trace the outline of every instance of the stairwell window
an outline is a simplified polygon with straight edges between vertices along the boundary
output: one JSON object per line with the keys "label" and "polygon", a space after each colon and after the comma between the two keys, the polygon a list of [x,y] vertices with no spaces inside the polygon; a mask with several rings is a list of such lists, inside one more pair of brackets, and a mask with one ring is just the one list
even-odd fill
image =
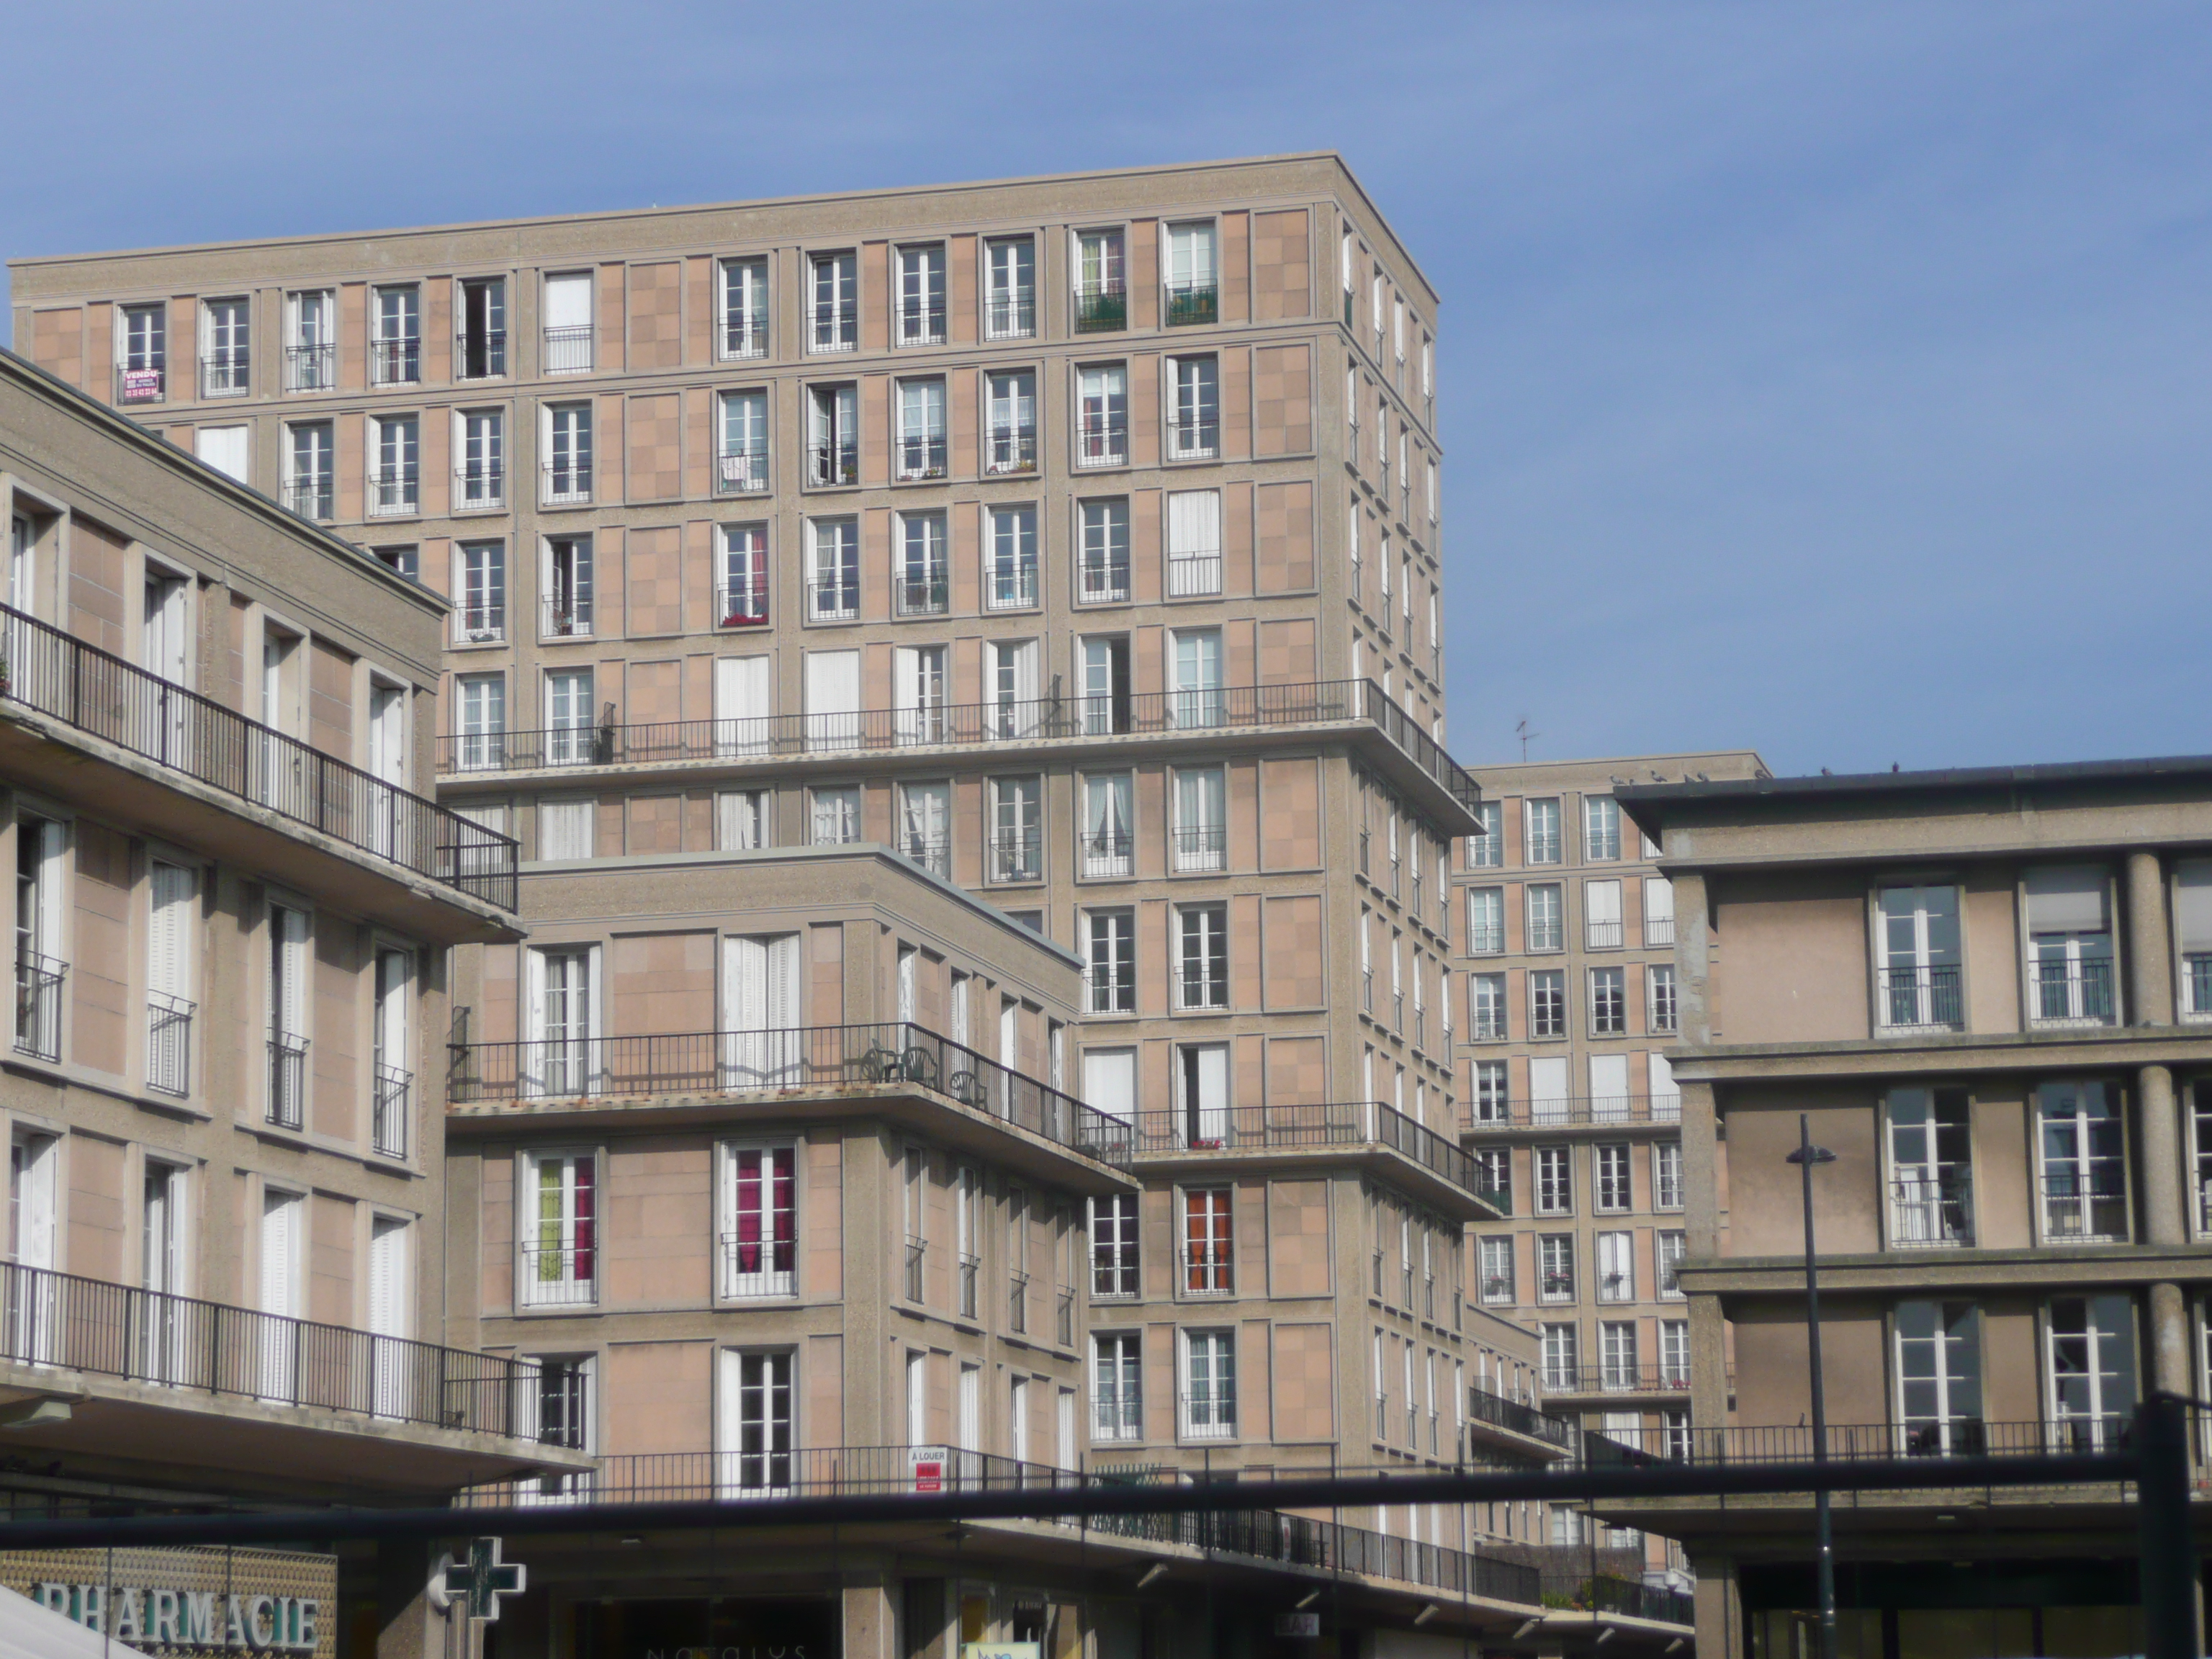
{"label": "stairwell window", "polygon": [[726,361],[762,357],[767,354],[769,334],[768,262],[764,255],[722,260],[719,267],[720,330],[720,355]]}
{"label": "stairwell window", "polygon": [[1036,332],[1035,242],[1030,237],[992,238],[985,243],[985,337],[991,340],[1031,337]]}
{"label": "stairwell window", "polygon": [[2095,866],[2029,870],[2025,881],[2026,932],[2027,936],[2027,999],[2030,1024],[2038,1027],[2079,1027],[2118,1024],[2118,1001],[2108,872]]}
{"label": "stairwell window", "polygon": [[814,254],[810,260],[810,350],[819,353],[854,351],[858,346],[857,259],[852,251]]}
{"label": "stairwell window", "polygon": [[1878,1028],[1892,1034],[1963,1029],[1962,967],[1958,888],[1948,884],[1884,888],[1879,894],[1875,921],[1878,962],[1875,1000]]}

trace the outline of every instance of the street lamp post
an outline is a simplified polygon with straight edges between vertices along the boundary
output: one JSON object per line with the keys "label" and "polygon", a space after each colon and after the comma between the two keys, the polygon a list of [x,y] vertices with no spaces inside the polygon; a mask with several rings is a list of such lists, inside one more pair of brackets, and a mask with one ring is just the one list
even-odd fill
{"label": "street lamp post", "polygon": [[[1836,1153],[1811,1143],[1808,1115],[1800,1113],[1801,1144],[1786,1159],[1801,1169],[1805,1243],[1805,1266],[1811,1417],[1814,1443],[1813,1459],[1817,1465],[1826,1461],[1826,1418],[1818,1288],[1812,1174],[1814,1165],[1835,1162]],[[1824,1486],[1815,1492],[1816,1568],[1821,1659],[1838,1659],[1838,1636],[1830,1493]]]}

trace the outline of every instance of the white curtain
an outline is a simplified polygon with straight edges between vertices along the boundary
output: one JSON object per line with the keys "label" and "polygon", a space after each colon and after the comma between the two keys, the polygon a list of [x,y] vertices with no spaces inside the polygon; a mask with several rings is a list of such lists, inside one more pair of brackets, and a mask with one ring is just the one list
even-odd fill
{"label": "white curtain", "polygon": [[1132,1121],[1136,1103],[1136,1054],[1133,1048],[1087,1050],[1083,1057],[1084,1099],[1091,1108],[1103,1115],[1125,1123]]}
{"label": "white curtain", "polygon": [[860,653],[856,650],[808,652],[805,656],[805,693],[809,750],[843,749],[857,746],[860,739]]}
{"label": "white curtain", "polygon": [[800,1058],[799,939],[796,933],[764,936],[727,936],[723,945],[724,1063],[732,1089],[761,1089],[789,1086],[798,1081]]}
{"label": "white curtain", "polygon": [[769,656],[763,655],[717,659],[714,668],[714,748],[718,757],[766,752],[769,745],[773,709],[773,690]]}

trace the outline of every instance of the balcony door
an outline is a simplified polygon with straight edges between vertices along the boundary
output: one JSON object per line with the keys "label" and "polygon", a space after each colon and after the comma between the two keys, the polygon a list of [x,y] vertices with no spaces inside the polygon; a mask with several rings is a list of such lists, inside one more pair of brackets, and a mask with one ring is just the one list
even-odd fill
{"label": "balcony door", "polygon": [[382,679],[372,679],[369,689],[368,768],[374,781],[368,799],[370,842],[374,849],[389,857],[404,860],[411,853],[413,821],[405,809],[405,793],[409,777],[407,725],[408,704],[405,688]]}
{"label": "balcony door", "polygon": [[1182,1044],[1177,1050],[1178,1109],[1183,1144],[1189,1146],[1218,1146],[1225,1143],[1229,1128],[1229,1050],[1226,1043]]}
{"label": "balcony door", "polygon": [[1897,1088],[1888,1092],[1887,1115],[1890,1166],[1890,1243],[1893,1248],[1972,1244],[1973,1236],[1971,1218],[1972,1142],[1967,1097],[1965,1091]]}
{"label": "balcony door", "polygon": [[521,1070],[524,1093],[537,1097],[563,1097],[592,1092],[605,1070],[599,1030],[602,1003],[600,952],[596,945],[530,949],[526,954],[527,1036]]}
{"label": "balcony door", "polygon": [[547,764],[584,764],[593,759],[594,673],[591,669],[549,672],[545,677],[545,758]]}
{"label": "balcony door", "polygon": [[720,1355],[720,1468],[718,1485],[721,1497],[765,1497],[787,1495],[794,1486],[793,1355],[787,1350],[762,1352],[726,1350]]}
{"label": "balcony door", "polygon": [[264,1190],[259,1240],[259,1312],[265,1316],[256,1322],[259,1395],[272,1401],[296,1402],[298,1387],[300,1329],[298,1324],[305,1304],[301,1275],[307,1200],[298,1194]]}
{"label": "balcony door", "polygon": [[55,1359],[58,1328],[56,1285],[46,1274],[57,1265],[57,1171],[59,1156],[57,1137],[20,1133],[11,1140],[9,1193],[5,1352],[9,1358],[45,1364]]}
{"label": "balcony door", "polygon": [[1916,1301],[1899,1304],[1895,1311],[1896,1371],[1899,1380],[1898,1421],[1909,1453],[1952,1455],[1983,1452],[1980,1326],[1978,1310],[1969,1303]]}
{"label": "balcony door", "polygon": [[141,1227],[141,1284],[149,1294],[141,1319],[139,1364],[142,1373],[149,1381],[168,1383],[184,1381],[188,1335],[183,1306],[172,1299],[185,1292],[185,1170],[181,1167],[149,1160],[142,1182]]}
{"label": "balcony door", "polygon": [[371,1335],[371,1376],[372,1412],[383,1417],[413,1418],[420,1416],[409,1386],[413,1376],[408,1335],[409,1229],[404,1220],[380,1215],[373,1218],[368,1264],[368,1327]]}
{"label": "balcony door", "polygon": [[1963,1024],[1960,918],[1957,887],[1948,885],[1884,888],[1880,896],[1878,1015],[1881,1025],[1888,1029],[1956,1028]]}
{"label": "balcony door", "polygon": [[730,935],[724,939],[722,1044],[726,1087],[735,1090],[758,1090],[785,1086],[799,1079],[804,1055],[801,1030],[799,937],[795,933],[770,935]]}

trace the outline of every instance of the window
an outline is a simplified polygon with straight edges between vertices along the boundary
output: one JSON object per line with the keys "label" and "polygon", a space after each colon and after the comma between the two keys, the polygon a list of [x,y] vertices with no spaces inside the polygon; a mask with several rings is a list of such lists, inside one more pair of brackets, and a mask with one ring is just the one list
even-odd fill
{"label": "window", "polygon": [[457,676],[456,687],[459,705],[457,763],[459,770],[498,769],[505,765],[504,675],[495,673]]}
{"label": "window", "polygon": [[269,1060],[265,1117],[271,1125],[295,1130],[303,1127],[308,1077],[307,1064],[310,920],[305,910],[276,902],[268,907],[268,972],[266,1011]]}
{"label": "window", "polygon": [[591,537],[561,536],[549,538],[546,544],[541,635],[549,638],[590,636],[593,630],[593,568],[592,544]]}
{"label": "window", "polygon": [[370,381],[374,386],[414,383],[421,379],[420,295],[416,285],[380,286],[372,290],[370,356]]}
{"label": "window", "polygon": [[1036,333],[1035,245],[1030,237],[988,239],[985,245],[985,337],[991,340],[1030,337]]}
{"label": "window", "polygon": [[1217,727],[1224,723],[1222,635],[1218,629],[1176,629],[1170,634],[1171,711],[1175,727],[1186,730]]}
{"label": "window", "polygon": [[287,297],[286,391],[295,392],[328,390],[336,386],[335,337],[336,313],[335,294],[328,290],[295,292]]}
{"label": "window", "polygon": [[805,528],[809,550],[808,619],[816,622],[853,620],[858,617],[860,601],[860,542],[857,520],[851,518],[809,519]]}
{"label": "window", "polygon": [[[949,606],[949,541],[946,517],[942,512],[902,513],[896,517],[898,562],[894,592],[896,612],[902,617],[945,614]],[[943,705],[941,674],[936,706]]]}
{"label": "window", "polygon": [[52,1061],[60,1058],[63,985],[68,964],[61,959],[63,910],[63,828],[59,823],[23,816],[17,818],[16,1003],[15,1046],[18,1051]]}
{"label": "window", "polygon": [[1506,978],[1503,973],[1469,974],[1468,977],[1471,1041],[1505,1041],[1508,1036],[1506,1010]]}
{"label": "window", "polygon": [[460,575],[460,603],[456,615],[462,643],[495,642],[504,637],[505,571],[503,542],[463,543],[459,548]]}
{"label": "window", "polygon": [[1516,1300],[1513,1239],[1509,1236],[1486,1236],[1478,1239],[1479,1261],[1480,1300],[1486,1305],[1510,1305]]}
{"label": "window", "polygon": [[1221,766],[1176,769],[1174,773],[1174,820],[1171,829],[1174,870],[1180,873],[1198,872],[1216,872],[1226,870],[1225,771]]}
{"label": "window", "polygon": [[1559,970],[1532,971],[1528,975],[1530,1007],[1530,1035],[1532,1038],[1564,1037],[1567,1033],[1564,973]]}
{"label": "window", "polygon": [[795,1147],[788,1143],[771,1146],[729,1146],[723,1148],[721,1224],[722,1295],[729,1298],[793,1296],[796,1293]]}
{"label": "window", "polygon": [[1035,375],[1030,370],[990,372],[986,381],[986,471],[994,476],[1035,472],[1037,461],[1036,449]]}
{"label": "window", "polygon": [[1038,649],[1036,641],[993,641],[988,650],[987,690],[990,705],[988,734],[994,738],[1017,738],[1036,732],[1042,710],[1038,696]]}
{"label": "window", "polygon": [[1593,1147],[1593,1181],[1594,1210],[1599,1213],[1627,1213],[1632,1207],[1630,1147],[1627,1144],[1607,1143]]}
{"label": "window", "polygon": [[793,1355],[788,1351],[751,1352],[725,1350],[720,1357],[722,1398],[718,1489],[723,1496],[786,1496],[793,1487],[794,1425]]}
{"label": "window", "polygon": [[1588,862],[1613,861],[1620,859],[1620,817],[1618,802],[1609,796],[1587,796],[1583,798],[1584,860]]}
{"label": "window", "polygon": [[[246,424],[199,427],[194,434],[195,450],[199,459],[209,465],[242,483],[251,483],[251,428]],[[27,521],[17,519],[15,523],[27,528]],[[25,608],[20,601],[10,600],[20,609]]]}
{"label": "window", "polygon": [[1087,878],[1124,878],[1133,874],[1133,776],[1125,772],[1088,775],[1084,781],[1085,813],[1081,829],[1082,874]]}
{"label": "window", "polygon": [[719,269],[720,330],[720,355],[725,360],[762,357],[767,354],[769,322],[768,259],[763,256],[721,260]]}
{"label": "window", "polygon": [[594,671],[573,669],[548,672],[545,677],[545,721],[544,753],[547,764],[584,764],[591,762],[594,750],[593,712]]}
{"label": "window", "polygon": [[728,629],[764,626],[769,620],[769,569],[765,525],[720,526],[719,534],[721,544],[720,569],[714,600],[720,627]]}
{"label": "window", "polygon": [[1636,1299],[1633,1235],[1627,1231],[1601,1231],[1595,1236],[1596,1256],[1597,1299],[1601,1302],[1632,1302]]}
{"label": "window", "polygon": [[1889,1090],[1886,1102],[1890,1190],[1888,1243],[1893,1249],[1972,1244],[1971,1139],[1968,1098],[1965,1090],[1899,1087]]}
{"label": "window", "polygon": [[[1580,1388],[1577,1332],[1574,1323],[1545,1323],[1540,1327],[1540,1357],[1543,1387],[1550,1391],[1573,1392]],[[1560,1511],[1554,1506],[1554,1515]]]}
{"label": "window", "polygon": [[544,278],[544,368],[548,374],[589,372],[593,363],[592,280],[589,272],[549,275]]}
{"label": "window", "polygon": [[1906,1031],[1962,1028],[1963,1021],[1958,889],[1948,885],[1884,888],[1879,897],[1878,1024],[1886,1030]]}
{"label": "window", "polygon": [[548,506],[586,503],[592,495],[593,441],[592,409],[588,402],[551,405],[546,410],[546,449],[544,502]]}
{"label": "window", "polygon": [[2122,1443],[2136,1403],[2133,1307],[2124,1295],[2055,1299],[2048,1315],[2048,1383],[2053,1418],[2063,1440],[2057,1449],[2087,1451],[2111,1449]]}
{"label": "window", "polygon": [[1177,1007],[1185,1010],[1224,1010],[1228,1007],[1227,908],[1225,903],[1186,905],[1177,908]]}
{"label": "window", "polygon": [[1039,604],[1036,522],[1035,508],[1024,506],[992,508],[989,516],[990,547],[987,575],[987,596],[990,610],[1032,609]]}
{"label": "window", "polygon": [[1504,1214],[1510,1216],[1512,1212],[1511,1156],[1509,1148],[1493,1146],[1476,1148],[1471,1154],[1480,1185]]}
{"label": "window", "polygon": [[929,244],[897,249],[896,342],[901,347],[943,343],[945,337],[946,296],[946,253],[943,244]]}
{"label": "window", "polygon": [[1139,1194],[1125,1194],[1090,1200],[1090,1222],[1091,1264],[1091,1295],[1095,1300],[1135,1297],[1139,1292]]}
{"label": "window", "polygon": [[1564,950],[1564,890],[1557,884],[1531,884],[1525,889],[1527,949],[1531,951],[1555,952]]}
{"label": "window", "polygon": [[293,422],[286,428],[285,506],[302,517],[327,520],[335,514],[335,428],[330,422]]}
{"label": "window", "polygon": [[1470,835],[1467,839],[1467,862],[1469,868],[1500,868],[1504,862],[1501,805],[1496,799],[1481,801],[1475,809],[1475,815],[1482,826],[1480,833]]}
{"label": "window", "polygon": [[1643,888],[1644,938],[1646,947],[1670,946],[1675,940],[1674,915],[1671,880],[1664,877],[1653,876],[1644,878]]}
{"label": "window", "polygon": [[[1079,599],[1091,604],[1126,602],[1130,598],[1130,513],[1126,500],[1086,501],[1080,504]],[[2212,1012],[2212,994],[2208,994],[2206,1010]],[[2208,975],[2208,985],[2212,985],[2212,975]]]}
{"label": "window", "polygon": [[1142,1368],[1139,1334],[1133,1331],[1094,1334],[1092,1364],[1093,1439],[1103,1442],[1136,1441],[1143,1437],[1141,1382]]}
{"label": "window", "polygon": [[374,1074],[372,1097],[372,1145],[374,1151],[387,1157],[404,1158],[408,1153],[414,1060],[409,1032],[409,1017],[415,988],[412,955],[403,949],[379,948],[374,954],[372,1055]]}
{"label": "window", "polygon": [[[190,994],[196,989],[191,952],[197,880],[190,867],[151,860],[149,880],[147,1080],[149,1089],[179,1097],[190,1094],[190,1034],[197,1005]],[[46,832],[60,827],[24,817],[18,819],[18,1042],[26,1031],[37,1042],[51,1037],[52,1043],[28,1051],[58,1058],[59,1006],[43,1006],[41,970],[47,970],[41,924],[50,907],[44,890],[58,872],[58,860],[51,861]]]}
{"label": "window", "polygon": [[243,297],[204,301],[201,305],[201,396],[207,398],[242,395],[250,390],[250,302]]}
{"label": "window", "polygon": [[1652,964],[1647,968],[1648,1030],[1655,1035],[1676,1033],[1679,1029],[1676,978],[1674,967],[1668,964]]}
{"label": "window", "polygon": [[1209,324],[1218,320],[1218,298],[1215,253],[1215,227],[1209,222],[1171,225],[1167,228],[1166,289],[1164,323],[1169,326]]}
{"label": "window", "polygon": [[2178,988],[2180,1010],[2185,1020],[2212,1018],[2212,860],[2182,860],[2175,867],[2172,898],[2175,944],[2180,957],[2181,982]]}
{"label": "window", "polygon": [[768,396],[764,391],[726,392],[720,396],[720,446],[718,457],[717,490],[723,494],[762,493],[769,488]]}
{"label": "window", "polygon": [[586,1305],[596,1300],[596,1158],[591,1152],[542,1152],[526,1154],[523,1187],[528,1206],[518,1228],[520,1254],[518,1273],[519,1302],[525,1306]]}
{"label": "window", "polygon": [[856,786],[817,787],[811,792],[811,844],[820,846],[848,844],[861,840],[860,791]]}
{"label": "window", "polygon": [[1473,1112],[1475,1122],[1504,1123],[1510,1121],[1508,1063],[1502,1060],[1480,1060],[1474,1062],[1472,1073],[1474,1088]]}
{"label": "window", "polygon": [[1125,465],[1129,461],[1127,371],[1118,365],[1081,368],[1078,373],[1078,394],[1076,464],[1080,469]]}
{"label": "window", "polygon": [[1500,888],[1468,888],[1467,912],[1467,949],[1469,955],[1501,954],[1505,947],[1504,890]]}
{"label": "window", "polygon": [[419,420],[410,416],[371,417],[372,465],[369,477],[368,510],[371,516],[410,514],[419,511],[420,470]]}
{"label": "window", "polygon": [[1042,878],[1042,779],[1032,777],[991,780],[992,810],[990,880],[998,883],[1035,881]]}
{"label": "window", "polygon": [[118,317],[116,402],[125,404],[161,401],[166,396],[166,339],[167,309],[165,302],[121,307]]}
{"label": "window", "polygon": [[1899,1304],[1894,1313],[1899,1424],[1905,1434],[1906,1451],[1915,1454],[1980,1454],[1985,1449],[1982,1430],[1978,1310],[1970,1303],[1910,1301]]}
{"label": "window", "polygon": [[858,344],[857,264],[855,254],[850,251],[812,255],[810,261],[811,294],[810,349],[815,352],[842,352],[855,350]]}
{"label": "window", "polygon": [[1231,1189],[1225,1188],[1188,1188],[1182,1195],[1183,1218],[1182,1240],[1183,1292],[1188,1295],[1229,1294],[1234,1291],[1233,1239],[1231,1212]]}
{"label": "window", "polygon": [[1558,799],[1530,799],[1525,803],[1526,848],[1525,861],[1531,865],[1557,864],[1561,860],[1560,807]]}
{"label": "window", "polygon": [[1170,492],[1167,496],[1168,592],[1170,599],[1218,594],[1222,591],[1221,496],[1217,490]]}
{"label": "window", "polygon": [[947,475],[946,386],[942,377],[902,380],[897,382],[897,477],[901,481],[939,480]]}
{"label": "window", "polygon": [[1565,1215],[1573,1212],[1571,1148],[1562,1146],[1536,1147],[1533,1154],[1535,1194],[1535,1212],[1540,1215]]}
{"label": "window", "polygon": [[1539,1300],[1545,1303],[1572,1302],[1575,1298],[1574,1241],[1571,1235],[1550,1234],[1538,1237]]}
{"label": "window", "polygon": [[1685,1299],[1685,1293],[1679,1284],[1679,1269],[1686,1255],[1686,1234],[1680,1231],[1660,1231],[1655,1234],[1655,1255],[1660,1297],[1666,1299]]}
{"label": "window", "polygon": [[1127,304],[1123,234],[1119,229],[1077,232],[1074,265],[1073,323],[1076,332],[1119,331],[1127,325]]}
{"label": "window", "polygon": [[1593,1036],[1615,1036],[1626,1035],[1626,1013],[1625,969],[1618,966],[1589,969],[1590,1006],[1590,1030]]}
{"label": "window", "polygon": [[764,790],[721,791],[715,795],[716,826],[716,848],[724,851],[751,849],[772,845],[772,834],[768,814],[772,796]]}
{"label": "window", "polygon": [[1196,1439],[1233,1438],[1236,1433],[1236,1366],[1232,1329],[1183,1332],[1184,1434]]}
{"label": "window", "polygon": [[494,508],[503,505],[505,496],[504,420],[502,410],[464,410],[459,416],[461,460],[456,469],[456,510]]}
{"label": "window", "polygon": [[2027,1004],[2031,1024],[2039,1027],[2094,1026],[2117,1023],[2117,993],[2107,872],[2095,866],[2031,870],[2026,878]]}
{"label": "window", "polygon": [[896,829],[896,849],[911,861],[949,881],[951,878],[950,837],[950,786],[943,782],[903,783],[899,786],[899,816]]}
{"label": "window", "polygon": [[2126,1243],[2129,1234],[2125,1129],[2112,1085],[2093,1080],[2044,1082],[2038,1087],[2036,1103],[2038,1162],[2042,1189],[2043,1243]]}
{"label": "window", "polygon": [[847,486],[859,483],[857,387],[850,383],[808,388],[809,486],[817,488]]}
{"label": "window", "polygon": [[454,362],[455,379],[466,380],[502,376],[507,373],[507,341],[504,278],[465,278],[460,284],[460,306]]}
{"label": "window", "polygon": [[1168,459],[1193,460],[1218,459],[1220,452],[1220,408],[1218,362],[1212,356],[1169,359],[1170,395]]}
{"label": "window", "polygon": [[1635,1323],[1625,1321],[1607,1321],[1600,1323],[1601,1364],[1600,1387],[1607,1392],[1634,1391],[1642,1383]]}
{"label": "window", "polygon": [[1652,1146],[1653,1207],[1662,1211],[1678,1211],[1684,1206],[1681,1156],[1681,1144],[1678,1141],[1658,1141]]}

